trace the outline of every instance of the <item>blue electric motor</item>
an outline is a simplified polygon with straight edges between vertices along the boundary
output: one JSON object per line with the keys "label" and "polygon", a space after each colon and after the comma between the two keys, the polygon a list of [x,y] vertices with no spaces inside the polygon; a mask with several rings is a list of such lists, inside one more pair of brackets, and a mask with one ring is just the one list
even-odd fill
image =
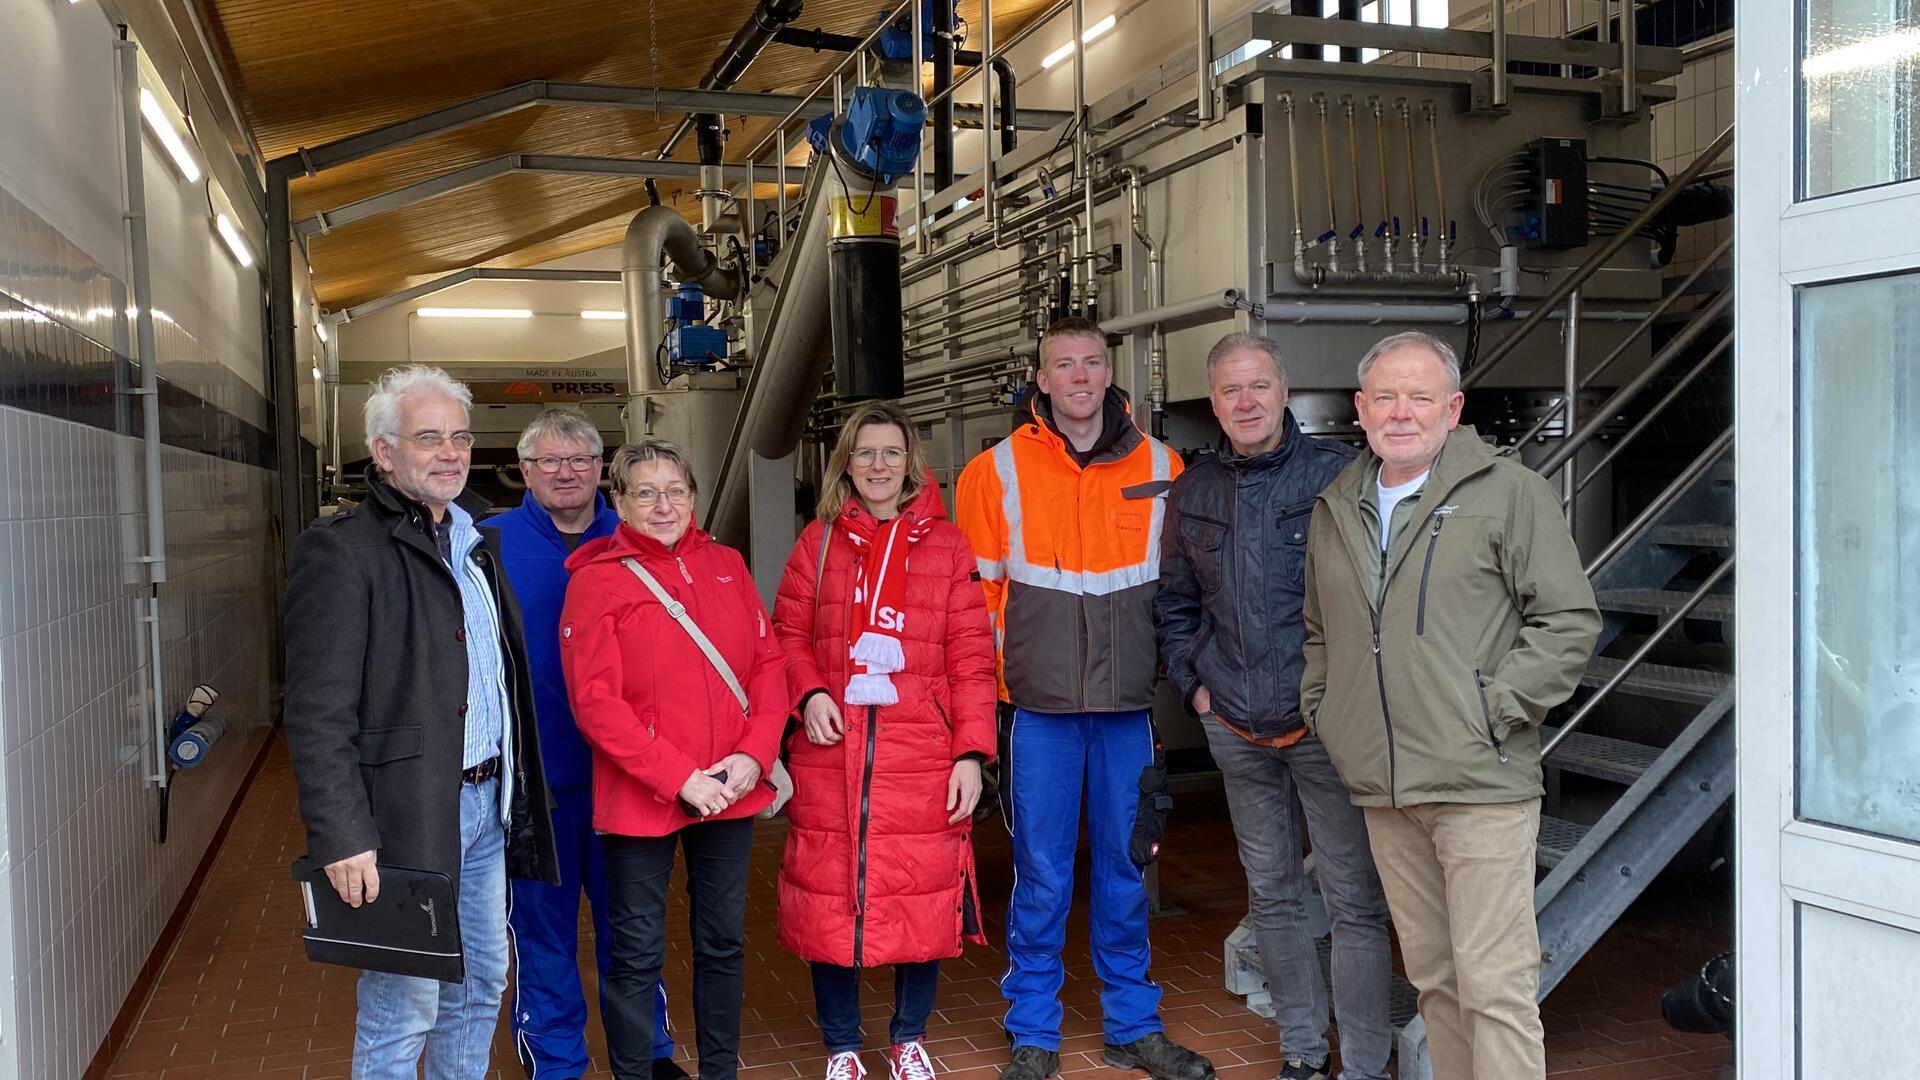
{"label": "blue electric motor", "polygon": [[666,337],[666,347],[670,362],[683,367],[714,367],[728,355],[728,341],[724,329],[705,325],[705,298],[698,282],[681,283],[677,292],[668,302],[668,314],[675,324]]}
{"label": "blue electric motor", "polygon": [[926,106],[920,96],[910,91],[875,87],[857,87],[842,117],[822,116],[808,124],[808,142],[819,153],[834,152],[840,161],[857,171],[886,185],[911,171],[919,148],[920,136],[926,122]]}

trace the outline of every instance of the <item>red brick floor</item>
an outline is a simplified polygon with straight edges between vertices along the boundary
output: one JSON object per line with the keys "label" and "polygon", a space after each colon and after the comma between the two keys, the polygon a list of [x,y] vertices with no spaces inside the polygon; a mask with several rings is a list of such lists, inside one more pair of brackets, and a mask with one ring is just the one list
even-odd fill
{"label": "red brick floor", "polygon": [[[348,1076],[354,1018],[354,971],[308,963],[297,938],[300,904],[287,867],[305,849],[287,753],[276,743],[242,806],[151,998],[109,1071],[114,1078],[202,1078],[233,1075],[315,1078]],[[1591,1080],[1718,1076],[1730,1055],[1724,1039],[1673,1033],[1658,1017],[1659,992],[1725,945],[1727,919],[1709,913],[1714,904],[1672,897],[1645,901],[1588,957],[1544,1006],[1552,1077]],[[1222,942],[1243,912],[1244,888],[1222,799],[1198,793],[1180,797],[1162,865],[1162,900],[1180,912],[1154,921],[1154,977],[1164,988],[1163,1015],[1174,1038],[1212,1057],[1223,1080],[1271,1080],[1278,1067],[1274,1028],[1221,988]],[[821,1075],[823,1063],[806,967],[775,943],[773,882],[785,828],[777,822],[761,828],[749,921],[742,1080],[794,1080]],[[989,947],[947,963],[928,1046],[947,1080],[994,1080],[1006,1054],[997,981],[1004,959]],[[1101,1071],[1097,980],[1090,974],[1084,921],[1077,920],[1069,935],[1063,1070],[1069,1073]],[[999,926],[1011,878],[1005,830],[993,819],[976,836],[989,927]],[[691,1015],[683,893],[676,893],[666,976],[675,1015]],[[865,1013],[870,1046],[882,1043],[891,1000],[890,975],[883,973],[868,982]],[[520,1077],[503,1021],[496,1042],[494,1077]],[[588,1036],[597,1075],[605,1075],[604,1039],[595,1021]],[[869,1070],[885,1070],[881,1053],[869,1053]]]}

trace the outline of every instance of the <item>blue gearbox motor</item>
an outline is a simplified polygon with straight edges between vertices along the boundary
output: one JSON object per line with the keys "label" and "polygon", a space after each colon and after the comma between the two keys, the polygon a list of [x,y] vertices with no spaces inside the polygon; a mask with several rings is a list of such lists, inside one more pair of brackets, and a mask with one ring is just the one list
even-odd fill
{"label": "blue gearbox motor", "polygon": [[875,87],[857,87],[842,117],[822,116],[809,123],[808,138],[816,152],[833,153],[842,162],[868,176],[889,184],[913,168],[926,118],[926,106],[920,96],[910,91]]}

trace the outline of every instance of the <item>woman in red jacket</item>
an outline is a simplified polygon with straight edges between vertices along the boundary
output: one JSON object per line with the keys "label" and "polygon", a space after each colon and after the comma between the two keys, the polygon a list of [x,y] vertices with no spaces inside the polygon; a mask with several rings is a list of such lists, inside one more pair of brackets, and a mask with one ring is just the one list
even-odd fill
{"label": "woman in red jacket", "polygon": [[882,964],[895,964],[895,1013],[890,1030],[892,1080],[934,1080],[931,1063],[921,1043],[937,987],[939,959],[959,956],[963,937],[981,942],[970,839],[971,815],[981,791],[981,764],[994,753],[996,684],[992,635],[971,549],[946,516],[907,415],[889,403],[864,404],[851,416],[829,459],[817,521],[807,527],[794,548],[775,602],[775,624],[804,731],[789,740],[790,829],[778,885],[780,942],[811,964],[818,1017],[829,1054],[827,1080],[855,1080],[863,1075],[858,970]]}
{"label": "woman in red jacket", "polygon": [[[743,986],[744,918],[753,815],[774,798],[762,779],[776,756],[789,705],[781,656],[742,556],[693,527],[695,480],[684,455],[672,443],[651,439],[619,448],[610,470],[621,523],[612,536],[583,544],[566,562],[571,575],[561,620],[562,665],[577,724],[592,751],[593,826],[604,835],[613,953],[601,1005],[615,1077],[651,1078],[655,995],[665,944],[666,891],[677,844],[686,852],[694,967],[693,991],[700,1080],[733,1080],[737,1072]],[[713,661],[682,619],[695,624],[719,656]]]}

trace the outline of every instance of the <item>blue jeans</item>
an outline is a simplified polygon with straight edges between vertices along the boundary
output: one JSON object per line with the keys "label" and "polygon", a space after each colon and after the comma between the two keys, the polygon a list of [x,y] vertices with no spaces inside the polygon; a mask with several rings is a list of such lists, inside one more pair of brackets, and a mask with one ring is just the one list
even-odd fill
{"label": "blue jeans", "polygon": [[[552,816],[561,880],[559,887],[532,880],[511,880],[510,924],[515,965],[511,1020],[516,1054],[531,1077],[578,1077],[590,1069],[586,1040],[587,1010],[578,961],[579,913],[583,889],[591,909],[596,961],[603,1001],[611,956],[612,936],[603,843],[591,825],[591,788],[554,789]],[[657,992],[653,1058],[671,1058],[676,1048],[668,1026],[664,983]]]}
{"label": "blue jeans", "polygon": [[1153,760],[1153,736],[1146,712],[1056,714],[1015,711],[1003,781],[1015,811],[1008,818],[1013,843],[1016,878],[1009,904],[1006,942],[1009,966],[1000,987],[1009,1005],[1005,1024],[1013,1045],[1058,1050],[1063,1010],[1058,997],[1064,981],[1062,954],[1072,897],[1083,793],[1090,844],[1090,934],[1094,967],[1102,982],[1103,1032],[1108,1043],[1127,1043],[1164,1029],[1156,1011],[1163,991],[1149,979],[1148,900],[1142,870],[1131,860],[1130,843],[1138,806],[1140,774]]}
{"label": "blue jeans", "polygon": [[489,1072],[493,1039],[508,968],[505,832],[500,815],[499,780],[493,778],[480,784],[463,784],[459,793],[462,853],[458,906],[466,978],[460,983],[444,983],[431,979],[364,970],[357,984],[358,1015],[352,1065],[354,1080],[414,1080],[424,1046],[426,1080],[478,1080]]}
{"label": "blue jeans", "polygon": [[1302,855],[1302,816],[1331,928],[1333,1009],[1338,1021],[1342,1062],[1341,1080],[1384,1080],[1392,1037],[1388,1016],[1391,965],[1386,902],[1370,848],[1366,820],[1334,768],[1322,743],[1310,733],[1293,745],[1280,749],[1254,744],[1209,717],[1203,720],[1213,759],[1221,771],[1240,856],[1249,885],[1251,922],[1261,954],[1283,1053],[1319,1065],[1328,1061],[1328,998],[1306,912],[1308,877]]}
{"label": "blue jeans", "polygon": [[[860,1008],[860,969],[818,962],[810,965],[817,1013],[825,1047],[830,1055],[863,1049]],[[935,1000],[938,983],[938,960],[894,964],[895,1009],[889,1032],[892,1045],[923,1039]]]}

